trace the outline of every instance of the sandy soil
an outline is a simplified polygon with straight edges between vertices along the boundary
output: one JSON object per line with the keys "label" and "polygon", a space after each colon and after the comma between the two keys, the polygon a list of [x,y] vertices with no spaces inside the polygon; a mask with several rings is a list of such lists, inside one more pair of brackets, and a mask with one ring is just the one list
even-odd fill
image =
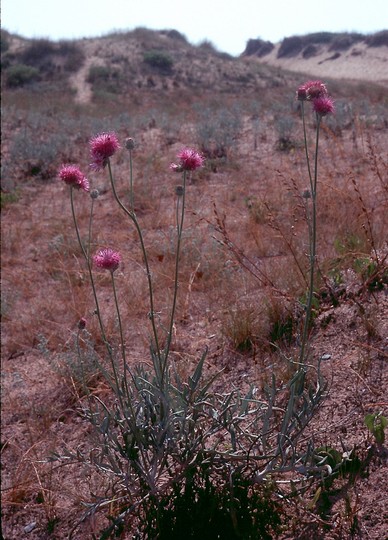
{"label": "sandy soil", "polygon": [[295,72],[308,73],[322,79],[328,78],[378,82],[384,84],[388,83],[388,47],[382,46],[377,48],[369,47],[364,43],[353,45],[349,50],[339,53],[338,57],[334,57],[333,51],[330,52],[324,47],[313,57],[307,59],[303,58],[300,54],[295,57],[289,58],[277,58],[277,53],[281,44],[277,44],[270,54],[263,57],[259,61],[266,64],[283,68]]}

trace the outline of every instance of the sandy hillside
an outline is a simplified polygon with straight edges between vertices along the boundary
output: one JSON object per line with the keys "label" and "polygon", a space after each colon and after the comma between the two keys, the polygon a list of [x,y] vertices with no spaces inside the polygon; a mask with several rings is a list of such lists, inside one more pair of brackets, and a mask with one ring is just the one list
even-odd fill
{"label": "sandy hillside", "polygon": [[381,82],[383,83],[388,81],[388,47],[384,46],[377,48],[368,47],[365,43],[355,44],[355,45],[348,50],[341,53],[337,53],[329,52],[326,47],[322,47],[322,49],[316,56],[309,58],[304,58],[300,52],[296,57],[288,58],[278,58],[277,55],[281,44],[277,44],[270,54],[264,57],[261,61],[266,64],[297,72],[305,72],[323,78],[342,78],[366,81]]}

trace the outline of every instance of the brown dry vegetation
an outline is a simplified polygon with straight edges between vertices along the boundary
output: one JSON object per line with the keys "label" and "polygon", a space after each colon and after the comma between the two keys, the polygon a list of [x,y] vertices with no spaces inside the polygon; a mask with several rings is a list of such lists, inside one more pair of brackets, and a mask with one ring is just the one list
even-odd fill
{"label": "brown dry vegetation", "polygon": [[[4,539],[67,538],[89,500],[106,490],[106,479],[79,465],[63,466],[46,461],[50,453],[91,443],[91,429],[79,413],[82,388],[79,369],[71,352],[78,321],[83,316],[97,352],[102,348],[87,274],[72,224],[68,189],[57,182],[56,172],[63,161],[77,162],[86,170],[89,161],[87,141],[96,132],[115,129],[122,141],[128,136],[134,137],[135,208],[143,230],[154,279],[157,311],[164,323],[171,305],[174,256],[175,187],[179,181],[168,169],[182,145],[198,146],[208,157],[205,168],[193,177],[187,191],[187,210],[182,252],[178,306],[173,344],[173,360],[179,373],[187,375],[206,346],[209,350],[205,372],[224,369],[219,388],[237,385],[244,391],[251,384],[263,389],[273,371],[281,382],[291,375],[285,357],[295,354],[308,265],[306,224],[302,198],[308,184],[299,111],[294,100],[295,89],[306,77],[261,64],[256,60],[232,59],[208,46],[192,47],[179,35],[138,30],[133,33],[76,42],[80,64],[65,70],[64,54],[48,47],[51,67],[39,65],[39,78],[3,90],[2,185],[2,523]],[[332,446],[341,452],[353,452],[363,465],[357,474],[336,480],[325,516],[313,501],[314,492],[283,502],[284,526],[280,538],[383,539],[387,500],[386,446],[377,447],[363,422],[366,413],[388,414],[387,389],[387,175],[388,121],[385,88],[376,83],[332,79],[328,83],[337,105],[337,116],[324,122],[320,145],[318,239],[319,278],[315,321],[311,336],[313,357],[331,355],[323,370],[330,383],[327,397],[308,430],[316,445]],[[123,263],[117,278],[130,363],[148,362],[149,327],[147,285],[136,235],[114,204],[106,172],[87,175],[101,193],[96,203],[93,248],[109,246],[122,251]],[[109,334],[119,341],[109,280],[98,273],[98,289]],[[31,42],[7,34],[6,69],[24,59]],[[111,163],[120,193],[125,194],[130,170],[125,149]],[[106,523],[103,516],[83,522],[75,538],[92,538]],[[76,192],[76,206],[84,236],[89,220],[89,199]],[[89,384],[96,395],[107,396],[110,392],[90,361]],[[162,49],[173,64],[162,66],[144,62],[144,53]]]}

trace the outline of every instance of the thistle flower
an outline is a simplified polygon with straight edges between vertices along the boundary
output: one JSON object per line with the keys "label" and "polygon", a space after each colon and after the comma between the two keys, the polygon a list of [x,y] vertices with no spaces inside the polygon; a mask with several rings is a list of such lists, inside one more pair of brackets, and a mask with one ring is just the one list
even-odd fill
{"label": "thistle flower", "polygon": [[323,96],[325,97],[320,97],[313,99],[312,103],[313,105],[313,109],[318,115],[322,117],[327,115],[328,114],[334,113],[335,108],[333,99],[327,96]]}
{"label": "thistle flower", "polygon": [[316,98],[325,97],[328,95],[327,88],[325,84],[318,80],[314,81],[308,81],[299,87],[297,91],[297,99],[301,101],[311,100]]}
{"label": "thistle flower", "polygon": [[89,182],[85,176],[76,165],[68,164],[62,166],[59,172],[59,179],[63,181],[68,185],[77,189],[81,189],[87,192],[90,190]]}
{"label": "thistle flower", "polygon": [[91,152],[92,162],[90,166],[93,170],[97,171],[103,169],[106,165],[109,158],[113,156],[116,151],[120,148],[120,146],[117,135],[113,131],[108,133],[103,133],[99,134],[91,139],[89,143]]}
{"label": "thistle flower", "polygon": [[118,268],[121,261],[121,257],[120,253],[109,248],[98,250],[97,254],[93,258],[95,265],[99,268],[109,270],[112,274]]}
{"label": "thistle flower", "polygon": [[189,148],[185,148],[180,151],[177,155],[179,162],[178,164],[172,163],[169,168],[175,172],[189,171],[193,171],[203,166],[204,161],[204,157],[199,153],[193,149]]}

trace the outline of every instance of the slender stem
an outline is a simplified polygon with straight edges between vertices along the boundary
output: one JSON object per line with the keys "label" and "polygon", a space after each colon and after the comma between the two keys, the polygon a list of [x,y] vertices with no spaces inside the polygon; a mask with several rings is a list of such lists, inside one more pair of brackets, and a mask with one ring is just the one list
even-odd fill
{"label": "slender stem", "polygon": [[[136,438],[144,462],[146,461],[141,442],[142,438],[142,435],[137,426],[136,416],[131,397],[131,393],[129,389],[127,376],[128,366],[126,359],[124,336],[122,323],[118,300],[117,290],[113,272],[111,272],[112,287],[114,294],[114,300],[118,319],[121,345],[123,362],[124,377],[125,393],[127,408],[125,408],[120,393],[118,393],[121,405],[124,412],[124,417],[126,420],[131,431]],[[115,370],[116,381],[118,386],[118,377]],[[131,372],[132,381],[136,384],[135,380]],[[127,413],[129,411],[129,416]]]}
{"label": "slender stem", "polygon": [[[90,279],[94,296],[96,308],[96,312],[99,322],[101,332],[103,340],[107,347],[108,353],[111,354],[111,349],[106,337],[100,311],[98,299],[91,267],[91,261],[90,257],[86,251],[81,239],[77,220],[74,206],[73,187],[70,191],[71,205],[73,219],[77,237],[79,244],[87,264]],[[89,230],[89,234],[91,234],[91,224],[92,216],[90,216]],[[91,240],[90,236],[89,236],[88,244],[90,247]]]}
{"label": "slender stem", "polygon": [[113,272],[111,272],[112,286],[114,294],[114,298],[116,309],[119,327],[121,345],[123,362],[124,377],[124,381],[126,390],[126,394],[129,396],[128,388],[127,373],[127,365],[126,358],[125,345],[123,331],[121,316],[119,306],[116,286]]}
{"label": "slender stem", "polygon": [[[118,381],[111,346],[108,341],[106,335],[102,319],[95,283],[92,271],[91,259],[86,250],[81,239],[77,220],[74,205],[73,188],[71,188],[70,193],[71,207],[73,219],[77,237],[81,250],[86,261],[89,275],[90,282],[91,282],[94,299],[95,300],[96,312],[99,323],[101,335],[109,356],[112,366],[115,378],[116,385],[118,385]],[[92,216],[90,216],[89,227],[89,235],[91,234],[91,226]],[[88,241],[88,245],[90,250],[91,237],[89,236]]]}
{"label": "slender stem", "polygon": [[72,187],[71,186],[70,191],[71,209],[77,237],[80,247],[84,256],[86,260],[88,260],[88,256],[82,241],[80,235],[79,229],[74,206],[74,194],[73,196],[74,188]]}
{"label": "slender stem", "polygon": [[113,193],[116,201],[120,207],[132,221],[134,224],[140,241],[142,253],[146,269],[149,292],[150,306],[150,317],[155,343],[155,348],[160,363],[161,361],[161,356],[158,337],[155,320],[154,301],[152,281],[151,273],[150,271],[147,254],[141,229],[134,212],[127,209],[120,199],[117,193],[113,177],[110,161],[108,158],[108,169]]}
{"label": "slender stem", "polygon": [[177,232],[179,236],[180,222],[180,212],[179,214],[180,206],[180,200],[181,198],[178,194],[177,198],[176,211],[176,222]]}
{"label": "slender stem", "polygon": [[130,207],[132,212],[134,212],[134,203],[133,184],[133,166],[132,155],[132,151],[133,150],[129,149],[129,153],[130,171]]}
{"label": "slender stem", "polygon": [[77,356],[80,362],[82,379],[83,384],[84,388],[83,388],[87,394],[89,403],[90,403],[90,391],[86,381],[83,358],[81,354],[80,339],[80,334],[81,330],[78,328],[76,336],[76,340]]}
{"label": "slender stem", "polygon": [[167,337],[167,341],[164,353],[162,375],[162,381],[163,381],[165,372],[167,367],[167,363],[171,345],[174,321],[179,283],[179,266],[180,250],[184,219],[185,209],[186,179],[187,171],[183,171],[183,180],[182,201],[180,214],[179,216],[180,197],[178,196],[176,213],[177,223],[177,243],[175,259],[174,286],[173,302],[171,312]]}
{"label": "slender stem", "polygon": [[90,215],[89,220],[88,235],[88,239],[87,256],[88,260],[90,260],[91,254],[91,248],[92,228],[92,221],[93,217],[94,203],[95,199],[93,197],[92,200]]}
{"label": "slender stem", "polygon": [[303,333],[298,367],[305,364],[305,352],[311,318],[314,290],[315,265],[316,261],[316,211],[317,189],[318,167],[318,154],[319,140],[320,122],[321,118],[317,113],[316,141],[315,148],[314,171],[314,178],[311,178],[310,167],[309,170],[310,180],[312,188],[311,198],[312,202],[311,224],[309,223],[310,238],[309,255],[310,264],[309,279],[309,287]]}
{"label": "slender stem", "polygon": [[313,182],[312,178],[310,162],[308,150],[308,145],[307,136],[306,125],[305,116],[304,101],[301,102],[302,112],[303,129],[304,137],[304,143],[307,165],[311,192],[313,189]]}

